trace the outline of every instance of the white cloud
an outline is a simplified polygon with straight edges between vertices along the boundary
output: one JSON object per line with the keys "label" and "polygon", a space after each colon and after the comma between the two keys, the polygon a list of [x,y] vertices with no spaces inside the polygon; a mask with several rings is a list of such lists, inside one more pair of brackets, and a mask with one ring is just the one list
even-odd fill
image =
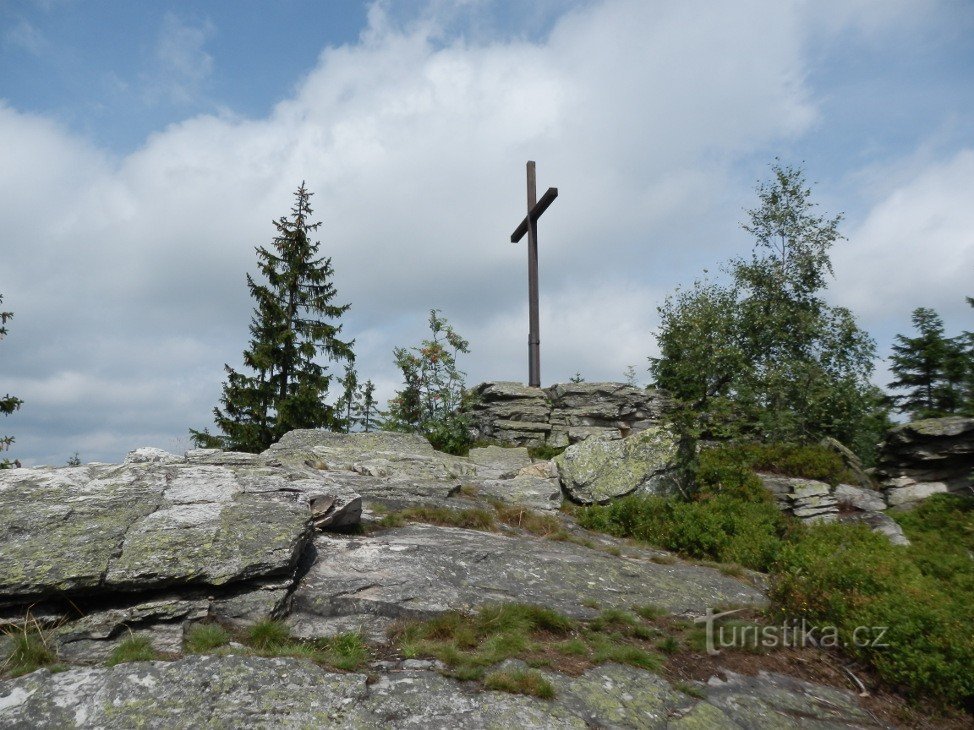
{"label": "white cloud", "polygon": [[[619,378],[630,363],[643,372],[661,295],[728,254],[719,243],[732,236],[746,192],[735,181],[734,162],[804,133],[818,116],[805,79],[803,16],[788,3],[651,3],[611,0],[565,12],[544,41],[469,42],[437,35],[435,15],[402,29],[376,10],[360,44],[323,50],[316,68],[263,120],[207,115],[189,119],[152,135],[138,151],[116,160],[47,121],[0,106],[0,137],[18,142],[0,147],[0,229],[4,230],[0,291],[17,316],[2,347],[6,370],[26,404],[5,426],[29,460],[62,460],[85,444],[83,458],[118,459],[125,450],[147,443],[166,448],[188,428],[209,424],[226,362],[238,367],[251,310],[243,274],[254,269],[254,246],[271,242],[271,220],[287,212],[296,184],[307,179],[321,227],[322,252],[332,257],[340,300],[352,302],[345,333],[356,338],[360,379],[375,379],[383,398],[394,388],[391,347],[419,342],[430,307],[439,307],[471,343],[470,380],[525,377],[526,321],[525,253],[507,238],[524,213],[524,161],[537,159],[540,187],[558,186],[561,195],[541,223],[542,363],[545,383],[581,372],[587,379]],[[198,93],[214,63],[203,48],[211,28],[187,26],[172,18],[159,48],[178,92]]]}
{"label": "white cloud", "polygon": [[186,22],[169,11],[164,17],[157,42],[155,54],[158,67],[154,76],[147,79],[144,92],[145,98],[151,104],[163,99],[173,104],[181,105],[197,101],[205,83],[213,71],[214,61],[212,56],[204,50],[205,43],[213,36],[215,28],[208,20],[195,24]]}
{"label": "white cloud", "polygon": [[909,324],[910,311],[920,306],[933,307],[950,319],[965,320],[969,311],[964,298],[974,294],[974,210],[970,203],[974,196],[974,149],[961,149],[946,160],[930,164],[894,189],[873,206],[861,224],[849,234],[849,243],[838,250],[834,257],[837,279],[835,297],[861,315],[875,321],[886,321],[905,331]]}

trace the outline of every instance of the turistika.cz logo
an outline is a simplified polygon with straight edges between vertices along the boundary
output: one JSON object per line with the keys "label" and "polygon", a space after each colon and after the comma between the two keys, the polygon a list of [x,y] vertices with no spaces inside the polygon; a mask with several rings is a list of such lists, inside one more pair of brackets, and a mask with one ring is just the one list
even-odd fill
{"label": "turistika.cz logo", "polygon": [[721,649],[738,648],[755,648],[772,649],[793,647],[797,648],[816,647],[829,648],[853,646],[859,648],[884,648],[889,645],[884,641],[888,626],[858,626],[844,639],[836,626],[817,626],[809,624],[805,619],[788,620],[779,625],[763,625],[741,622],[720,624],[719,621],[745,610],[736,609],[716,613],[708,607],[706,614],[694,620],[696,624],[705,624],[706,652],[711,655],[719,654]]}

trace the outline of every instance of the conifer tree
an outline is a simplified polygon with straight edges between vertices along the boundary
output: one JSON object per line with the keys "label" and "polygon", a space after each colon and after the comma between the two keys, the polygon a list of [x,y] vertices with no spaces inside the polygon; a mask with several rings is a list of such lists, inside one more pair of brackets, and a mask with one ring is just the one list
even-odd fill
{"label": "conifer tree", "polygon": [[340,340],[341,325],[336,322],[351,306],[333,304],[336,295],[330,258],[318,257],[320,243],[311,239],[322,223],[311,221],[310,193],[303,182],[296,192],[291,215],[273,222],[277,232],[271,248],[256,247],[261,281],[247,275],[247,285],[256,304],[250,327],[251,341],[242,355],[247,372],[238,372],[226,364],[227,375],[220,406],[213,409],[219,435],[190,430],[197,444],[253,452],[262,451],[290,430],[301,428],[339,429],[342,418],[325,401],[333,374],[316,360],[321,356],[330,361],[354,362],[353,342]]}
{"label": "conifer tree", "polygon": [[367,380],[360,390],[360,398],[357,403],[358,422],[363,428],[363,432],[368,432],[381,429],[382,425],[381,416],[377,407],[377,402],[375,398],[375,385],[371,380]]}
{"label": "conifer tree", "polygon": [[340,429],[349,434],[357,423],[357,412],[358,390],[357,374],[352,363],[346,363],[344,375],[341,381],[343,388],[342,394],[336,404],[336,410],[340,423]]}
{"label": "conifer tree", "polygon": [[891,396],[899,410],[915,418],[937,417],[959,413],[970,413],[974,408],[972,401],[972,381],[974,377],[974,337],[968,331],[955,338],[946,337],[943,321],[935,310],[921,307],[914,310],[911,319],[918,336],[912,337],[897,335],[892,347],[891,370],[896,378],[888,386],[905,392]]}
{"label": "conifer tree", "polygon": [[[0,414],[9,415],[20,408],[23,401],[16,397],[12,396],[9,393],[0,398]],[[0,311],[0,339],[7,335],[6,322],[13,317],[13,313],[8,311]],[[14,441],[14,438],[9,436],[2,436],[0,439],[0,452],[7,450]],[[8,468],[18,463],[12,462],[5,458],[0,459],[0,468]],[[0,294],[0,304],[4,298]]]}

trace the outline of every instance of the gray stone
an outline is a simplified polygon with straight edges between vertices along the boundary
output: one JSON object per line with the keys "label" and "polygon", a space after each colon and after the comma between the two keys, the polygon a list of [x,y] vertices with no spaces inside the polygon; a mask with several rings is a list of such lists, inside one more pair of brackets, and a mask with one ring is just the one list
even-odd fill
{"label": "gray stone", "polygon": [[873,728],[882,727],[858,702],[855,696],[850,692],[814,684],[783,675],[761,671],[757,676],[747,676],[725,670],[725,679],[713,678],[708,682],[706,703],[718,709],[738,727],[751,729],[774,728],[805,728],[809,727],[836,728],[840,727]]}
{"label": "gray stone", "polygon": [[310,512],[288,490],[292,477],[300,476],[284,470],[257,472],[247,469],[166,462],[160,459],[115,465],[91,465],[75,468],[37,468],[0,471],[0,594],[7,605],[53,596],[77,596],[119,591],[143,591],[182,586],[205,585],[216,586],[291,573],[308,538]]}
{"label": "gray stone", "polygon": [[833,495],[839,503],[865,511],[877,512],[885,510],[887,505],[882,493],[874,489],[868,489],[840,483],[834,490]]}
{"label": "gray stone", "polygon": [[530,466],[532,462],[526,448],[489,446],[487,447],[470,449],[468,457],[477,467],[478,476],[492,479],[507,478],[514,475],[524,468]]}
{"label": "gray stone", "polygon": [[942,418],[926,419],[900,425],[889,431],[879,451],[876,474],[883,485],[889,487],[898,486],[897,478],[906,477],[917,483],[945,483],[949,491],[963,491],[974,484],[972,473],[974,469],[974,418],[953,416]]}
{"label": "gray stone", "polygon": [[293,594],[291,621],[311,626],[319,619],[342,616],[429,617],[451,610],[470,610],[488,603],[523,602],[546,606],[570,616],[590,617],[596,612],[582,603],[598,602],[601,606],[626,608],[638,604],[654,603],[674,613],[699,615],[709,606],[725,603],[762,606],[765,600],[756,588],[715,570],[678,561],[664,566],[651,561],[654,552],[627,547],[626,557],[618,557],[569,542],[510,537],[497,534],[428,525],[412,525],[367,537],[317,536],[314,547],[322,559],[316,560]]}
{"label": "gray stone", "polygon": [[0,683],[0,726],[15,728],[251,728],[428,728],[441,730],[518,727],[527,730],[554,728],[797,728],[820,727],[868,728],[879,727],[851,693],[765,672],[751,678],[726,671],[726,678],[697,686],[704,699],[687,696],[663,679],[644,670],[612,664],[594,667],[575,677],[542,672],[557,692],[553,701],[474,688],[428,669],[429,662],[406,662],[410,667],[396,671],[387,663],[377,664],[373,683],[364,674],[331,672],[303,659],[232,656],[193,656],[171,662],[134,662],[107,668],[78,668],[55,674],[45,670]]}
{"label": "gray stone", "polygon": [[655,427],[620,440],[589,440],[574,444],[554,460],[558,468],[562,485],[572,499],[583,504],[602,503],[638,491],[648,493],[664,493],[672,487],[671,473],[676,464],[677,450],[675,437],[663,427]]}
{"label": "gray stone", "polygon": [[864,524],[872,531],[885,535],[893,545],[910,546],[910,542],[897,522],[882,512],[864,512],[843,513],[839,518],[840,522],[851,524]]}
{"label": "gray stone", "polygon": [[934,494],[941,493],[945,493],[949,491],[946,483],[921,483],[888,489],[885,492],[886,500],[890,507],[900,507],[921,501]]}
{"label": "gray stone", "polygon": [[519,475],[512,479],[500,480],[487,480],[479,483],[479,491],[482,496],[507,503],[542,511],[558,510],[563,502],[563,496],[559,480],[555,478],[542,478],[525,475]]}

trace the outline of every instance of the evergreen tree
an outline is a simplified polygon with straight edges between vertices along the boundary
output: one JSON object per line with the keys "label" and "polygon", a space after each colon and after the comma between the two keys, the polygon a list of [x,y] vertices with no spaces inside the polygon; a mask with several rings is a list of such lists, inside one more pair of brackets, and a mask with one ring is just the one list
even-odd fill
{"label": "evergreen tree", "polygon": [[650,359],[657,384],[676,396],[676,419],[687,438],[702,436],[741,436],[763,440],[806,442],[830,435],[848,444],[874,444],[878,434],[867,433],[875,422],[875,394],[867,381],[873,367],[874,343],[857,325],[849,310],[827,306],[820,294],[832,272],[829,250],[841,236],[837,230],[842,217],[818,216],[802,171],[775,162],[772,181],[758,185],[759,207],[749,211],[744,227],[757,241],[750,259],[733,259],[728,267],[734,283],[729,286],[698,282],[693,289],[669,298],[660,309],[659,358]]}
{"label": "evergreen tree", "polygon": [[353,342],[340,340],[341,325],[334,322],[351,306],[332,304],[337,293],[331,280],[334,274],[330,258],[318,257],[319,243],[311,238],[322,223],[311,221],[310,194],[303,183],[296,192],[291,215],[273,222],[277,232],[271,248],[257,247],[258,267],[262,278],[259,282],[247,274],[248,288],[256,303],[250,327],[251,343],[242,356],[248,372],[241,373],[226,365],[227,377],[221,399],[222,406],[214,409],[215,422],[222,435],[212,435],[205,431],[191,431],[196,444],[253,452],[262,451],[290,430],[301,428],[341,428],[341,417],[325,401],[332,377],[327,368],[315,360],[322,355],[329,361],[354,362]]}
{"label": "evergreen tree", "polygon": [[934,309],[920,307],[913,311],[911,319],[918,336],[912,337],[897,335],[892,347],[891,370],[895,378],[888,386],[904,392],[893,395],[892,399],[898,409],[916,419],[972,412],[972,382],[974,375],[974,338],[968,331],[953,339],[946,335],[942,319]]}
{"label": "evergreen tree", "polygon": [[336,410],[340,419],[340,428],[349,434],[357,423],[357,404],[359,393],[356,371],[351,363],[346,363],[344,375],[341,381],[343,388],[342,394],[336,404]]}
{"label": "evergreen tree", "polygon": [[428,320],[433,339],[423,340],[419,346],[410,348],[398,347],[394,349],[395,361],[403,376],[404,386],[389,402],[389,418],[385,426],[392,430],[412,431],[424,434],[434,447],[452,453],[465,453],[469,446],[468,420],[465,410],[467,396],[464,386],[464,373],[457,368],[457,354],[469,352],[469,343],[455,332],[438,310],[432,309]]}
{"label": "evergreen tree", "polygon": [[[0,414],[9,415],[20,408],[22,404],[22,400],[16,397],[12,396],[9,393],[0,398]],[[8,311],[0,311],[0,341],[7,335],[6,322],[13,318],[13,313]],[[2,436],[0,439],[0,453],[8,449],[14,441],[14,438],[9,436]],[[13,462],[3,457],[0,461],[0,468],[8,468],[20,464],[17,462]],[[0,304],[2,304],[3,297],[0,294]]]}
{"label": "evergreen tree", "polygon": [[364,432],[379,430],[383,427],[380,413],[377,407],[377,402],[375,398],[375,385],[371,380],[367,380],[360,390],[360,398],[357,403],[357,418],[358,422],[362,427]]}

